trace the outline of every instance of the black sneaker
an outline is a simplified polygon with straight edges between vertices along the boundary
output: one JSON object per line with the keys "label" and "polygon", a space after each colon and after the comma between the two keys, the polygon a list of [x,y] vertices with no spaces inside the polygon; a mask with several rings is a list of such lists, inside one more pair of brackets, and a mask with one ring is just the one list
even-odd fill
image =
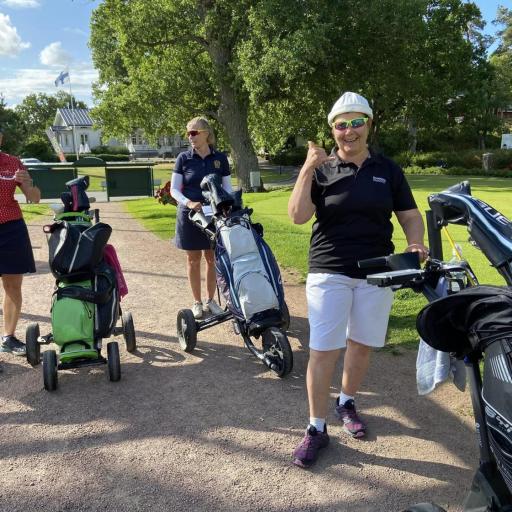
{"label": "black sneaker", "polygon": [[324,429],[324,432],[320,432],[313,425],[308,425],[305,436],[301,442],[296,448],[293,453],[293,464],[303,468],[309,468],[314,464],[318,457],[320,450],[326,447],[329,443],[329,437],[327,433],[327,425]]}
{"label": "black sneaker", "polygon": [[25,356],[26,354],[26,348],[25,344],[18,339],[13,335],[6,336],[2,336],[2,341],[0,345],[0,352],[7,352],[12,353],[16,355]]}

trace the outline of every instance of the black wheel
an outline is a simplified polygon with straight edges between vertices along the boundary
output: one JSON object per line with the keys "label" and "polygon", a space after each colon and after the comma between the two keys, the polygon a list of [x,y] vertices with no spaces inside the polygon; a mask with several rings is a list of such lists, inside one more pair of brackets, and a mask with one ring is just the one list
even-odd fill
{"label": "black wheel", "polygon": [[127,350],[130,354],[136,351],[136,339],[132,315],[129,311],[122,314],[122,328]]}
{"label": "black wheel", "polygon": [[265,330],[262,334],[262,340],[263,350],[265,354],[270,360],[272,362],[271,369],[281,378],[287,375],[293,369],[293,354],[286,334],[280,329],[276,327],[272,327]]}
{"label": "black wheel", "polygon": [[115,382],[119,381],[121,377],[121,369],[119,351],[119,346],[117,342],[114,341],[107,344],[107,361],[108,365],[109,377],[110,381]]}
{"label": "black wheel", "polygon": [[186,352],[192,352],[196,346],[197,340],[197,331],[196,322],[193,313],[190,309],[183,309],[178,312],[177,319],[177,331],[180,347]]}
{"label": "black wheel", "polygon": [[47,391],[53,391],[57,389],[58,383],[57,360],[56,352],[53,350],[48,350],[43,353],[43,372],[44,386]]}
{"label": "black wheel", "polygon": [[32,366],[37,366],[40,362],[40,345],[38,339],[40,335],[40,331],[38,323],[30,323],[26,330],[26,356],[28,363]]}
{"label": "black wheel", "polygon": [[283,305],[283,306],[281,311],[283,320],[282,328],[284,331],[288,331],[290,324],[290,315],[288,307],[286,302],[284,300]]}

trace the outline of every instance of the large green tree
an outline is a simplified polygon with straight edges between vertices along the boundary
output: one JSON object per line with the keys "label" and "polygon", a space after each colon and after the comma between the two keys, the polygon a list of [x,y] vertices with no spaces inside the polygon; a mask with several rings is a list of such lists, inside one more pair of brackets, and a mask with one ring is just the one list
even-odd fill
{"label": "large green tree", "polygon": [[321,141],[330,134],[325,117],[334,100],[346,89],[361,92],[371,101],[375,116],[373,139],[377,139],[379,127],[397,121],[412,126],[430,126],[446,117],[446,102],[459,94],[473,68],[478,49],[467,33],[468,26],[480,23],[479,12],[474,4],[455,0],[206,0],[104,0],[93,14],[90,46],[100,76],[94,92],[98,102],[94,115],[108,134],[122,136],[139,126],[152,136],[183,130],[187,119],[198,114],[206,114],[214,121],[230,147],[237,171],[245,189],[249,184],[249,173],[257,167],[253,144],[276,151],[291,134]]}
{"label": "large green tree", "polygon": [[32,142],[36,140],[46,140],[45,130],[52,125],[58,108],[66,108],[70,107],[72,101],[75,108],[87,108],[86,104],[82,101],[78,101],[68,93],[63,91],[59,91],[54,95],[50,95],[43,93],[36,93],[26,96],[20,104],[15,107],[15,111],[25,124],[26,132],[27,133],[26,142]]}
{"label": "large green tree", "polygon": [[0,93],[0,126],[4,133],[2,148],[5,152],[16,155],[19,154],[25,135],[25,130],[23,122],[14,110],[7,108],[7,104],[3,96]]}

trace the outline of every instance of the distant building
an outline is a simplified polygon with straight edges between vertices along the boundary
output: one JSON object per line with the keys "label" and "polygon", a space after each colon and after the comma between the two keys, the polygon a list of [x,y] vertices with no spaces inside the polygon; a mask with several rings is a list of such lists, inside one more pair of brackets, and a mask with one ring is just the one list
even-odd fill
{"label": "distant building", "polygon": [[93,128],[93,121],[90,116],[88,109],[80,109],[58,108],[51,130],[55,135],[64,153],[76,153],[81,147],[84,153],[86,149],[91,150],[101,145],[101,131],[97,130]]}
{"label": "distant building", "polygon": [[150,144],[145,140],[143,129],[136,129],[124,142],[113,138],[106,142],[102,141],[101,130],[93,128],[94,123],[88,109],[80,109],[58,108],[53,124],[50,129],[54,134],[64,153],[88,153],[95,148],[101,145],[113,147],[123,146],[127,148],[132,158],[174,157],[189,146],[188,141],[179,135],[169,136],[163,136],[159,138],[156,145]]}

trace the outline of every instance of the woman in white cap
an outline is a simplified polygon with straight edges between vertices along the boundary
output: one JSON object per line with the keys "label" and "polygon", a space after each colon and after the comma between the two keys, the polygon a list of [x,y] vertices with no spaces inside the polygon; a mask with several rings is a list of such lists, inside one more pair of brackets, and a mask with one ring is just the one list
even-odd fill
{"label": "woman in white cap", "polygon": [[366,425],[356,412],[355,397],[367,372],[372,348],[384,345],[393,294],[391,290],[367,284],[365,271],[357,267],[357,260],[387,255],[393,252],[391,215],[395,214],[407,238],[406,251],[419,253],[423,261],[429,252],[424,243],[424,223],[402,170],[391,160],[368,149],[367,141],[373,117],[372,109],[364,97],[353,92],[345,92],[332,107],[328,120],[336,144],[330,155],[310,141],[306,160],[300,172],[288,204],[288,213],[294,224],[303,224],[315,215],[309,253],[309,269],[306,286],[310,332],[310,353],[307,372],[307,385],[310,418],[305,437],[293,452],[293,463],[301,467],[309,467],[314,463],[320,450],[329,444],[326,422],[330,386],[341,351],[345,348],[341,387],[334,411],[345,432],[357,439],[366,435]]}

